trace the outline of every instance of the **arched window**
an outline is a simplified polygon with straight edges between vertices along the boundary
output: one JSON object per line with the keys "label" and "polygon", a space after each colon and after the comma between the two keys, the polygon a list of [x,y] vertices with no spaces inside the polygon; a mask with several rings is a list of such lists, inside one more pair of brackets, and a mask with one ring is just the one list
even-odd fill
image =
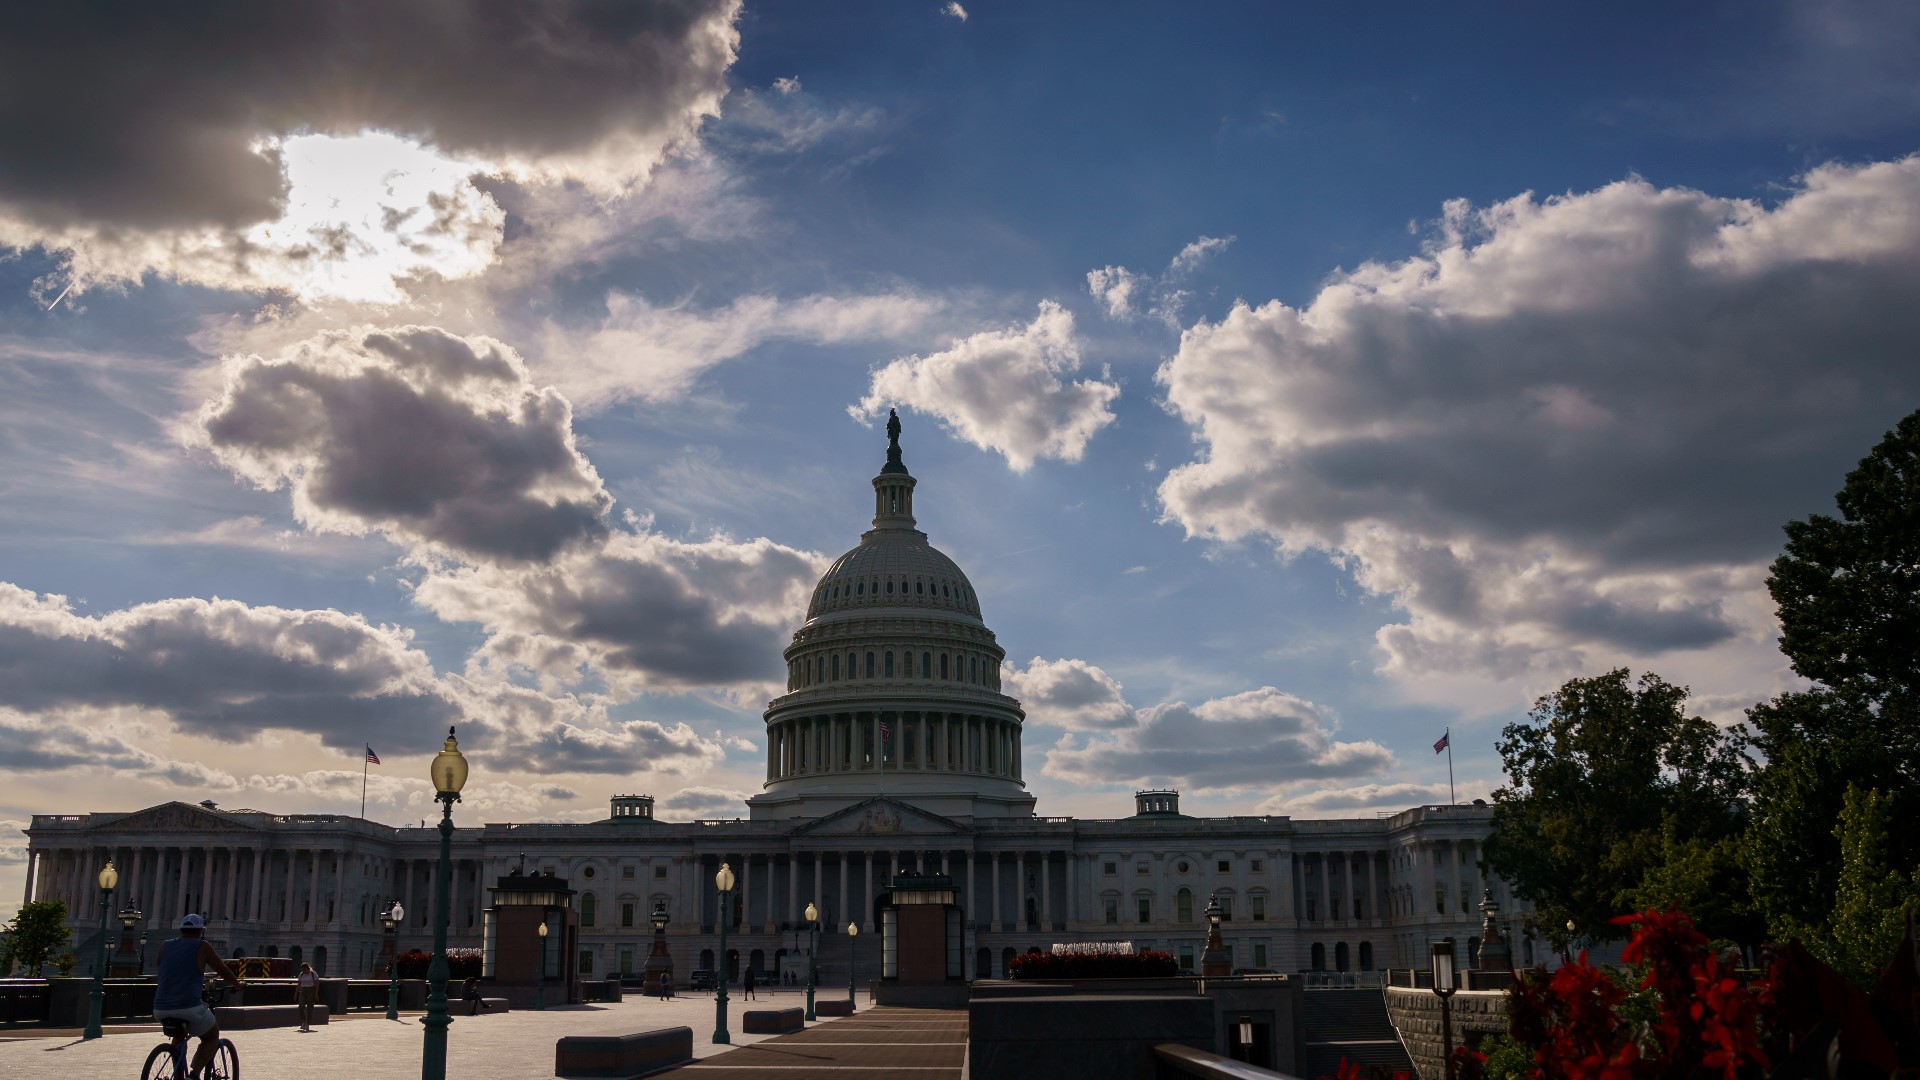
{"label": "arched window", "polygon": [[1335,947],[1335,970],[1343,972],[1349,970],[1349,950],[1346,942],[1338,942]]}
{"label": "arched window", "polygon": [[865,590],[865,585],[864,581],[856,584],[856,595],[863,595]]}
{"label": "arched window", "polygon": [[950,679],[949,670],[949,658],[946,653],[941,655],[940,662],[940,679],[945,680]]}
{"label": "arched window", "polygon": [[850,679],[858,677],[858,662],[857,653],[850,651],[847,658],[847,677]]}
{"label": "arched window", "polygon": [[840,677],[840,660],[837,654],[832,657],[831,672],[831,678],[837,681]]}
{"label": "arched window", "polygon": [[1373,954],[1370,942],[1361,942],[1358,949],[1359,961],[1359,969],[1363,971],[1373,971]]}
{"label": "arched window", "polygon": [[891,678],[894,676],[895,658],[893,650],[887,650],[884,654],[884,673],[885,677]]}
{"label": "arched window", "polygon": [[890,578],[885,585],[885,592],[890,596],[894,590],[894,583]]}
{"label": "arched window", "polygon": [[870,679],[875,677],[875,653],[869,650],[866,654],[866,677]]}
{"label": "arched window", "polygon": [[1325,946],[1320,943],[1315,943],[1311,946],[1310,961],[1310,969],[1314,971],[1324,971],[1326,967],[1326,955]]}
{"label": "arched window", "polygon": [[924,594],[925,592],[924,582],[916,580],[915,585],[915,591],[916,595]]}
{"label": "arched window", "polygon": [[595,894],[588,892],[581,895],[580,910],[580,926],[587,928],[595,927],[596,923],[597,900]]}
{"label": "arched window", "polygon": [[932,678],[931,671],[932,669],[930,652],[923,651],[921,658],[921,677],[927,679]]}
{"label": "arched window", "polygon": [[968,682],[976,684],[979,682],[978,675],[978,668],[977,657],[969,655],[968,660]]}
{"label": "arched window", "polygon": [[1187,924],[1193,922],[1193,894],[1188,888],[1182,887],[1176,892],[1176,915],[1178,923]]}

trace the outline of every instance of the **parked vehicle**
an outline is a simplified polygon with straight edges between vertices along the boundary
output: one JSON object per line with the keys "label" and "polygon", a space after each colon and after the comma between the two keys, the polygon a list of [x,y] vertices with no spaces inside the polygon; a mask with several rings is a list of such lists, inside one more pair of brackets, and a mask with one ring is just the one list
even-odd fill
{"label": "parked vehicle", "polygon": [[716,983],[716,972],[708,969],[695,969],[690,974],[689,989],[694,991],[707,990],[714,990]]}

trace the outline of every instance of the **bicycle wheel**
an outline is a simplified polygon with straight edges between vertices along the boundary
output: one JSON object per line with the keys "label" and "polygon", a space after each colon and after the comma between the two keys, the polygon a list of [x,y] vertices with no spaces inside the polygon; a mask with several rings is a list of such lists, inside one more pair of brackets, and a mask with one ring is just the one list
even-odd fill
{"label": "bicycle wheel", "polygon": [[217,1042],[215,1056],[207,1072],[208,1080],[239,1080],[240,1072],[236,1047],[229,1039],[223,1038]]}
{"label": "bicycle wheel", "polygon": [[163,1042],[151,1050],[143,1067],[142,1080],[177,1080],[176,1067],[172,1043]]}

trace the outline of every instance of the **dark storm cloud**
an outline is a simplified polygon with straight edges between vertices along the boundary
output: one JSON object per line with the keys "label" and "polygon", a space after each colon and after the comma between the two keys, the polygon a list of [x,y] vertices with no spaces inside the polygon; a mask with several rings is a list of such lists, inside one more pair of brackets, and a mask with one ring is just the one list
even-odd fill
{"label": "dark storm cloud", "polygon": [[[59,597],[43,597],[0,582],[0,707],[27,715],[108,709],[146,710],[166,715],[185,732],[225,741],[246,741],[269,729],[308,731],[336,748],[353,749],[399,730],[423,738],[458,714],[439,692],[430,665],[399,630],[372,626],[341,612],[254,607],[223,600],[177,599],[145,604],[95,618],[74,615]],[[94,757],[145,753],[118,738],[98,733],[56,737],[51,728],[10,728],[0,759],[15,768],[56,768]]]}
{"label": "dark storm cloud", "polygon": [[464,556],[500,560],[542,560],[569,546],[605,537],[604,512],[610,501],[592,467],[574,446],[570,405],[557,391],[533,389],[517,354],[492,339],[460,337],[434,327],[323,333],[271,359],[249,356],[228,359],[226,391],[200,411],[198,437],[225,465],[263,487],[292,486],[296,514],[310,527],[353,534],[379,528],[400,540],[424,542]]}
{"label": "dark storm cloud", "polygon": [[1582,649],[1637,656],[1772,635],[1753,621],[1756,570],[1778,547],[1782,522],[1822,508],[1849,465],[1920,396],[1920,156],[1891,162],[1814,169],[1776,206],[1654,186],[1636,179],[1540,201],[1527,194],[1480,211],[1452,202],[1424,255],[1337,274],[1306,306],[1238,304],[1220,323],[1193,326],[1158,376],[1172,408],[1194,427],[1204,452],[1168,474],[1160,489],[1167,519],[1209,538],[1268,536],[1289,551],[1325,550],[1348,564],[1363,586],[1393,598],[1411,618],[1380,633],[1391,666],[1408,671],[1514,673],[1549,655],[1577,665]]}
{"label": "dark storm cloud", "polygon": [[94,2],[7,5],[0,13],[0,147],[0,207],[48,228],[91,224],[108,228],[231,227],[273,218],[285,190],[277,161],[254,150],[260,140],[304,131],[343,134],[374,128],[411,136],[456,154],[615,183],[647,174],[662,146],[716,108],[737,43],[737,0],[466,2],[462,0],[281,0],[275,3]]}

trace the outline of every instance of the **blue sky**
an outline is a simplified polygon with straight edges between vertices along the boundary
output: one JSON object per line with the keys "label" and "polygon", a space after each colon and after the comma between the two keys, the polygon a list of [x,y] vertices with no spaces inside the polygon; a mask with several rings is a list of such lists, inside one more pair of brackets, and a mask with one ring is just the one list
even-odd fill
{"label": "blue sky", "polygon": [[[1429,747],[1450,726],[1462,798],[1498,785],[1497,731],[1562,679],[1625,664],[1687,683],[1717,721],[1790,685],[1762,582],[1785,519],[1827,509],[1846,469],[1920,399],[1920,81],[1920,16],[1880,3],[1339,8],[1325,5],[749,4],[687,4],[558,7],[542,28],[367,4],[261,9],[244,25],[186,8],[163,28],[111,3],[8,15],[0,55],[0,130],[16,153],[0,172],[0,821],[185,798],[278,810],[355,810],[361,742],[378,748],[368,815],[420,818],[436,728],[458,719],[477,763],[473,820],[591,819],[614,791],[649,790],[682,816],[731,814],[760,781],[762,709],[815,575],[864,529],[886,407],[899,407],[924,530],[970,574],[1030,716],[1026,771],[1044,813],[1120,816],[1132,786],[1177,784],[1202,813],[1369,814],[1446,796],[1446,765]],[[0,897],[17,896],[23,842],[0,834]]]}

